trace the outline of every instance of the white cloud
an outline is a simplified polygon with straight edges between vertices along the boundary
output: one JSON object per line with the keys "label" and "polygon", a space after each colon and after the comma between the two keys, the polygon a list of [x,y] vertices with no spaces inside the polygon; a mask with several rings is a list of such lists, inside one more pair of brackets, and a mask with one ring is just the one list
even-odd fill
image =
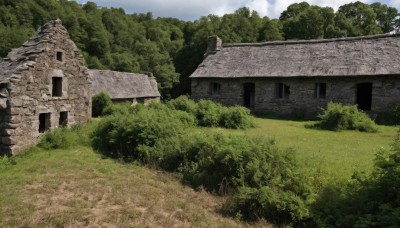
{"label": "white cloud", "polygon": [[[283,11],[286,10],[289,5],[303,1],[301,0],[91,0],[100,6],[115,7],[121,7],[125,9],[127,13],[141,13],[152,12],[154,16],[179,18],[185,20],[194,20],[198,19],[202,16],[206,16],[210,14],[222,15],[228,13],[232,13],[237,9],[244,6],[248,7],[252,10],[256,10],[261,16],[267,16],[271,18],[278,18]],[[304,0],[312,5],[326,6],[331,7],[336,10],[342,5],[352,2],[357,0]],[[360,0],[361,2],[370,3],[378,1],[389,6],[400,8],[400,0]],[[76,0],[81,3],[88,1],[86,0]]]}
{"label": "white cloud", "polygon": [[269,13],[270,7],[270,3],[266,0],[252,0],[245,5],[245,6],[249,8],[258,12],[260,16],[267,16]]}

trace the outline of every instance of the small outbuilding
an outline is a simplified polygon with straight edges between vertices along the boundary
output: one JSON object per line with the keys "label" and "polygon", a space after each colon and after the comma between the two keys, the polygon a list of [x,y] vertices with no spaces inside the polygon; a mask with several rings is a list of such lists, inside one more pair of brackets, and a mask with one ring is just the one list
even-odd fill
{"label": "small outbuilding", "polygon": [[194,99],[210,99],[225,105],[243,105],[257,112],[282,114],[287,115],[294,114],[313,115],[330,101],[339,102],[345,104],[357,104],[360,109],[373,112],[385,112],[395,105],[400,105],[400,35],[377,35],[351,38],[301,41],[283,41],[258,43],[222,44],[221,39],[216,36],[209,37],[207,53],[204,60],[191,76],[191,94]]}
{"label": "small outbuilding", "polygon": [[91,87],[88,73],[82,56],[66,30],[62,25],[60,20],[55,20],[47,23],[38,30],[36,34],[19,48],[12,50],[0,64],[0,154],[15,154],[20,150],[36,143],[39,136],[47,130],[63,126],[86,123],[91,116]]}
{"label": "small outbuilding", "polygon": [[160,101],[160,94],[158,90],[156,79],[151,74],[147,75],[135,73],[119,72],[107,70],[89,70],[89,74],[91,75],[92,85],[92,91],[93,95],[97,94],[103,91],[108,93],[114,103],[123,102],[142,103],[146,104],[152,101]]}

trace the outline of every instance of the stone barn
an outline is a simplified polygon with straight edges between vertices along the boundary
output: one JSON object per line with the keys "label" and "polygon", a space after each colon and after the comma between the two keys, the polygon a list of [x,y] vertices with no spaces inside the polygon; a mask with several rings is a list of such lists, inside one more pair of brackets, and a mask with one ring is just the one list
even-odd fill
{"label": "stone barn", "polygon": [[307,115],[314,115],[330,101],[346,104],[357,104],[360,109],[376,113],[388,111],[392,106],[400,104],[400,35],[377,35],[363,37],[302,41],[287,41],[256,43],[225,44],[216,36],[209,37],[207,53],[204,60],[191,76],[191,94],[194,99],[210,99],[225,105],[243,105],[256,112],[273,113],[284,115],[296,114]]}
{"label": "stone barn", "polygon": [[14,154],[20,150],[36,143],[39,136],[48,129],[86,123],[91,115],[91,94],[89,76],[82,57],[73,41],[71,40],[67,31],[62,25],[60,19],[49,22],[39,29],[36,34],[19,48],[12,50],[0,64],[0,154]]}
{"label": "stone barn", "polygon": [[105,70],[89,70],[89,74],[91,75],[92,85],[92,91],[93,95],[97,94],[103,91],[109,94],[111,98],[114,103],[123,102],[142,103],[147,104],[152,101],[160,101],[160,94],[158,90],[156,79],[151,74],[147,75],[135,73],[120,72]]}

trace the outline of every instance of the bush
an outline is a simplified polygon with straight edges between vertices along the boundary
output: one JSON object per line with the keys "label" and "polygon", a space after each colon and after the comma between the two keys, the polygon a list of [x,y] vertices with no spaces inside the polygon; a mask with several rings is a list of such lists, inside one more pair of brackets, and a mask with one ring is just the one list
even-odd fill
{"label": "bush", "polygon": [[329,102],[327,108],[319,117],[321,120],[318,126],[324,129],[337,131],[346,130],[357,130],[367,132],[377,132],[378,129],[374,121],[369,118],[368,115],[363,112],[358,110],[356,105],[342,105],[337,103]]}
{"label": "bush", "polygon": [[107,106],[103,109],[102,116],[112,115],[115,114],[128,115],[133,112],[134,108],[130,102],[122,102],[124,103],[112,104],[111,104]]}
{"label": "bush", "polygon": [[189,98],[188,96],[181,96],[177,98],[169,101],[166,103],[167,107],[171,108],[172,109],[184,111],[191,114],[196,115],[197,109],[197,103]]}
{"label": "bush", "polygon": [[47,131],[40,139],[38,145],[40,147],[48,150],[53,149],[68,149],[72,147],[77,145],[77,139],[78,137],[70,130],[66,128],[57,128],[51,131]]}
{"label": "bush", "polygon": [[95,117],[101,116],[103,115],[103,111],[108,107],[112,105],[112,102],[110,97],[107,93],[103,92],[100,92],[92,97],[92,116]]}
{"label": "bush", "polygon": [[399,192],[400,186],[400,141],[398,139],[392,146],[390,151],[382,150],[376,155],[373,173],[368,176],[357,173],[353,174],[353,181],[341,188],[331,187],[323,192],[313,206],[313,211],[315,219],[320,227],[399,227],[400,223],[400,196]]}
{"label": "bush", "polygon": [[198,107],[196,113],[196,117],[200,126],[207,127],[218,127],[221,119],[221,117],[223,106],[219,104],[215,103],[210,100],[200,100],[198,103]]}
{"label": "bush", "polygon": [[143,146],[153,147],[159,140],[175,136],[184,129],[195,125],[195,118],[187,113],[181,111],[171,110],[160,104],[155,104],[145,108],[134,109],[135,114],[127,115],[117,114],[106,117],[102,119],[92,135],[92,145],[98,150],[111,156],[119,157],[130,160],[134,158],[143,162],[148,162],[149,156]]}
{"label": "bush", "polygon": [[66,149],[73,148],[79,145],[85,146],[89,146],[91,143],[90,135],[93,130],[95,126],[95,122],[91,122],[85,125],[74,125],[69,128],[57,128],[53,130],[45,132],[39,139],[38,147],[49,150],[52,149]]}
{"label": "bush", "polygon": [[255,127],[254,120],[254,119],[250,114],[250,110],[241,106],[237,106],[233,107],[225,108],[222,112],[220,120],[220,126],[225,128],[238,129],[245,129]]}

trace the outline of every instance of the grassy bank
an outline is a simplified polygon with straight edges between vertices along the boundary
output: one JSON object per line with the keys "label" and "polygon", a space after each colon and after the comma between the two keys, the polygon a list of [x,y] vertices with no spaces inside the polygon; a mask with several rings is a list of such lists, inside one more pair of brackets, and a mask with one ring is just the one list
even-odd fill
{"label": "grassy bank", "polygon": [[222,217],[217,211],[224,198],[216,197],[204,192],[197,192],[190,188],[181,185],[173,175],[105,158],[86,147],[79,147],[75,149],[46,151],[41,149],[36,149],[25,155],[15,157],[15,164],[0,165],[0,185],[2,189],[0,196],[0,227],[26,226],[30,227],[69,226],[75,227],[86,226],[98,227],[103,226],[129,227],[142,226],[154,227],[159,226],[198,226],[202,227],[217,226],[225,227],[246,226],[231,219]]}

